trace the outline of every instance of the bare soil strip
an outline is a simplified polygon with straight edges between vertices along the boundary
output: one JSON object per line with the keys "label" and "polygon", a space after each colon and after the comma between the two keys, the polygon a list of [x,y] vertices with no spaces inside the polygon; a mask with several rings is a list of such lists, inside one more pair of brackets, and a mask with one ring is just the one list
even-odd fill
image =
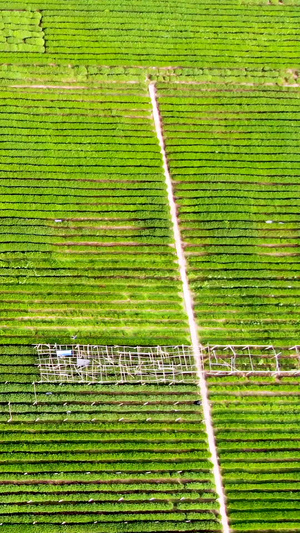
{"label": "bare soil strip", "polygon": [[224,490],[218,458],[209,401],[206,380],[204,375],[196,321],[193,308],[193,302],[187,276],[187,269],[177,216],[177,210],[171,177],[169,169],[164,140],[162,126],[162,121],[159,109],[155,83],[149,83],[149,90],[153,111],[153,117],[157,136],[161,151],[166,184],[174,235],[176,249],[179,265],[180,275],[182,283],[185,308],[187,313],[193,349],[197,368],[204,415],[204,419],[213,466],[213,470],[220,507],[220,511],[223,533],[230,533],[229,523],[227,513]]}

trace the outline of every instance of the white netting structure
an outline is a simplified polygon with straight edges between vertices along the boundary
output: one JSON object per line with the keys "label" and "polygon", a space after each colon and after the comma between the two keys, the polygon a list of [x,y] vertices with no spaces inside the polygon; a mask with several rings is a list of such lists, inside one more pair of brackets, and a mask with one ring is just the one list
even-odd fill
{"label": "white netting structure", "polygon": [[[175,346],[155,346],[145,347],[117,346],[77,345],[41,344],[35,346],[38,353],[38,364],[41,382],[75,382],[108,383],[189,383],[197,381],[197,374],[192,347],[183,345]],[[252,374],[300,375],[300,346],[278,348],[272,345],[206,345],[201,347],[202,367],[204,372],[209,375]]]}
{"label": "white netting structure", "polygon": [[40,375],[41,382],[79,382],[102,383],[173,383],[194,382],[196,378],[196,370],[192,348],[188,346],[164,346],[140,347],[118,346],[74,345],[40,344],[36,346],[38,354]]}
{"label": "white netting structure", "polygon": [[272,345],[209,345],[201,347],[204,370],[211,375],[248,373],[259,374],[275,374],[300,375],[300,346],[298,345],[291,347],[284,347],[278,348]]}

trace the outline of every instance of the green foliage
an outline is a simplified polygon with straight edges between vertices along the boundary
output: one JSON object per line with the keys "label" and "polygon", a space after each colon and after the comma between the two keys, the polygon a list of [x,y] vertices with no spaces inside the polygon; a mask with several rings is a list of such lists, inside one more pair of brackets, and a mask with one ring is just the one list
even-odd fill
{"label": "green foliage", "polygon": [[[0,183],[2,222],[0,233],[0,276],[7,289],[4,308],[0,312],[0,343],[6,344],[9,337],[18,344],[55,341],[70,342],[75,334],[78,342],[104,344],[178,344],[188,342],[188,333],[182,300],[160,152],[150,116],[150,103],[144,84],[122,84],[116,92],[114,83],[106,83],[104,87],[72,89],[62,92],[58,89],[25,88],[21,91],[7,88],[1,90],[0,124],[8,126],[0,150],[3,179]],[[88,72],[80,66],[73,76],[85,76]],[[131,287],[131,291],[120,289],[120,284]],[[155,279],[155,289],[149,290]],[[19,380],[27,380],[24,374]]]}
{"label": "green foliage", "polygon": [[290,127],[299,114],[298,88],[276,87],[271,84],[236,83],[233,91],[217,81],[212,88],[209,83],[179,85],[171,82],[159,84],[159,100],[164,123],[167,150],[171,173],[175,180],[175,190],[191,285],[194,293],[195,309],[201,332],[201,341],[213,344],[275,344],[285,346],[297,343],[299,322],[298,291],[293,282],[297,280],[299,267],[298,256],[299,234],[296,216],[299,206],[299,186],[297,182],[298,154],[297,149],[298,129]]}
{"label": "green foliage", "polygon": [[213,418],[221,467],[227,499],[227,506],[233,531],[263,531],[272,529],[271,522],[276,530],[293,530],[299,515],[299,479],[300,457],[298,448],[299,434],[300,399],[299,394],[299,378],[287,376],[281,380],[267,376],[251,376],[243,378],[235,376],[215,377],[209,379],[210,398],[213,408]]}
{"label": "green foliage", "polygon": [[0,10],[0,53],[7,52],[24,52],[28,53],[37,52],[45,52],[44,33],[40,25],[41,19],[41,13],[32,11],[20,11],[8,10],[10,11]]}
{"label": "green foliage", "polygon": [[[221,530],[209,454],[197,389],[192,386],[162,387],[36,384],[37,401],[31,383],[39,380],[31,343],[64,342],[107,344],[177,344],[190,342],[181,289],[160,152],[153,126],[146,80],[157,80],[159,102],[189,274],[203,343],[276,343],[285,346],[297,343],[300,319],[298,301],[299,130],[298,52],[299,0],[227,0],[213,4],[208,0],[165,3],[161,10],[156,0],[122,1],[69,0],[11,1],[0,0],[0,197],[0,273],[2,304],[0,311],[0,461],[2,484],[0,522],[8,533],[79,533],[204,532]],[[299,399],[297,382],[230,378],[209,380],[215,430],[232,531],[296,531],[299,527]]]}
{"label": "green foliage", "polygon": [[[3,383],[0,401],[6,407],[9,400],[13,419],[8,423],[8,409],[0,423],[0,456],[1,478],[4,483],[0,511],[1,523],[15,532],[19,527],[32,527],[41,523],[46,533],[52,532],[64,522],[68,528],[97,523],[103,533],[110,533],[112,525],[144,523],[143,530],[165,531],[164,524],[174,521],[173,531],[188,531],[190,523],[200,531],[219,531],[218,510],[204,425],[201,424],[202,408],[194,402],[199,398],[197,386],[184,384],[176,386],[105,385],[36,383],[35,390],[29,381],[22,383],[25,366],[32,367],[32,347],[17,347],[0,348],[0,364],[14,369],[7,383]],[[27,359],[27,364],[22,367],[20,362]]]}
{"label": "green foliage", "polygon": [[[164,80],[172,78],[176,66],[182,79],[192,74],[200,66],[208,81],[213,81],[217,70],[223,68],[231,82],[236,76],[229,69],[235,68],[243,71],[246,65],[250,71],[255,67],[265,68],[266,77],[272,78],[271,68],[298,68],[298,49],[297,45],[299,18],[298,14],[299,0],[235,0],[223,0],[221,4],[212,5],[206,0],[199,2],[189,1],[182,3],[170,2],[161,9],[155,0],[134,2],[129,7],[119,0],[112,3],[106,0],[100,4],[95,1],[73,0],[67,4],[59,0],[50,3],[44,0],[38,2],[13,0],[9,5],[9,12],[6,0],[1,0],[2,22],[8,27],[4,37],[11,28],[18,30],[17,21],[28,34],[28,38],[15,44],[2,43],[0,54],[3,63],[24,62],[22,55],[27,51],[27,63],[34,65],[42,61],[47,64],[75,64],[77,79],[85,81],[88,76],[96,80],[107,74],[101,65],[114,65],[116,74],[121,78],[126,74],[126,68],[160,66],[173,67],[172,71],[161,72],[159,77]],[[40,23],[44,30],[45,48],[30,36]]]}

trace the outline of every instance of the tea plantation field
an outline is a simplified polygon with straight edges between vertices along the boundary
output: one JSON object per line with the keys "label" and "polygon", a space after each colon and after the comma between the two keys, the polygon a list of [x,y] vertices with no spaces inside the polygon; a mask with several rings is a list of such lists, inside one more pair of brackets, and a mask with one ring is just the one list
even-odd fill
{"label": "tea plantation field", "polygon": [[211,466],[197,385],[103,385],[83,383],[60,384],[36,383],[34,390],[32,382],[39,379],[34,363],[36,358],[32,348],[11,347],[1,348],[0,406],[0,481],[1,489],[0,522],[5,532],[79,533],[89,531],[94,533],[149,532],[221,531]]}
{"label": "tea plantation field", "polygon": [[299,378],[288,377],[277,380],[273,378],[253,376],[249,378],[211,376],[208,380],[216,435],[232,531],[236,532],[243,531],[298,531],[300,526],[299,500],[300,472],[299,427],[300,411]]}
{"label": "tea plantation field", "polygon": [[[300,167],[299,42],[300,0],[114,0],[13,0],[0,2],[0,529],[4,533],[180,533],[300,532],[299,399],[299,251]],[[86,381],[53,383],[41,382],[34,344],[147,346],[192,345],[197,356],[204,345],[220,344],[218,367],[209,368],[207,346],[196,366],[204,372],[199,378],[144,384],[137,372],[136,383],[103,384]],[[237,367],[244,371],[238,375],[215,375],[224,369],[223,346],[251,344],[260,372],[253,372],[252,361],[239,345]],[[274,345],[281,354],[281,368],[291,375],[278,375],[276,352],[257,345]]]}
{"label": "tea plantation field", "polygon": [[1,128],[0,165],[1,221],[0,238],[1,282],[0,343],[28,344],[41,341],[68,342],[75,334],[78,342],[104,344],[173,344],[187,342],[187,328],[180,295],[181,289],[176,260],[158,144],[153,132],[149,99],[144,85],[123,83],[117,85],[108,83],[102,88],[72,89],[72,85],[64,89],[39,88],[3,89],[1,93],[0,124]]}
{"label": "tea plantation field", "polygon": [[[212,67],[256,66],[278,68],[297,68],[299,64],[299,0],[225,0],[221,2],[205,0],[166,0],[116,0],[112,3],[108,0],[73,0],[66,2],[59,0],[11,0],[8,5],[7,0],[1,0],[2,28],[0,35],[0,60],[4,63],[66,63],[106,65]],[[18,11],[20,23],[16,24],[14,11]],[[28,11],[33,20],[28,25]]]}
{"label": "tea plantation field", "polygon": [[285,346],[297,343],[299,324],[299,223],[298,213],[300,207],[299,162],[299,89],[294,87],[278,86],[273,83],[237,84],[233,85],[191,82],[187,84],[159,84],[159,101],[163,120],[168,158],[174,185],[186,255],[188,260],[190,281],[193,292],[201,339],[205,342],[221,344],[277,344]]}

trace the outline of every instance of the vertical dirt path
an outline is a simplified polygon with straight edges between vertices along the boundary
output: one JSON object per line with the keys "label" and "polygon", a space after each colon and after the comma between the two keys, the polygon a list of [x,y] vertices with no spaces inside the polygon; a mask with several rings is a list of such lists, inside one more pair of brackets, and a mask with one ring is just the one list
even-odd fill
{"label": "vertical dirt path", "polygon": [[168,164],[162,126],[162,121],[159,109],[155,83],[149,83],[149,94],[151,99],[153,116],[156,132],[161,151],[169,204],[172,221],[175,243],[183,290],[185,308],[187,313],[192,344],[198,373],[199,385],[201,394],[206,430],[208,438],[208,442],[212,460],[215,483],[220,505],[220,511],[223,533],[230,533],[224,490],[218,458],[214,433],[212,423],[211,411],[208,396],[208,391],[202,363],[201,350],[198,334],[197,326],[194,313],[193,301],[187,277],[187,266],[182,243],[177,214],[177,209],[173,191],[173,186]]}

